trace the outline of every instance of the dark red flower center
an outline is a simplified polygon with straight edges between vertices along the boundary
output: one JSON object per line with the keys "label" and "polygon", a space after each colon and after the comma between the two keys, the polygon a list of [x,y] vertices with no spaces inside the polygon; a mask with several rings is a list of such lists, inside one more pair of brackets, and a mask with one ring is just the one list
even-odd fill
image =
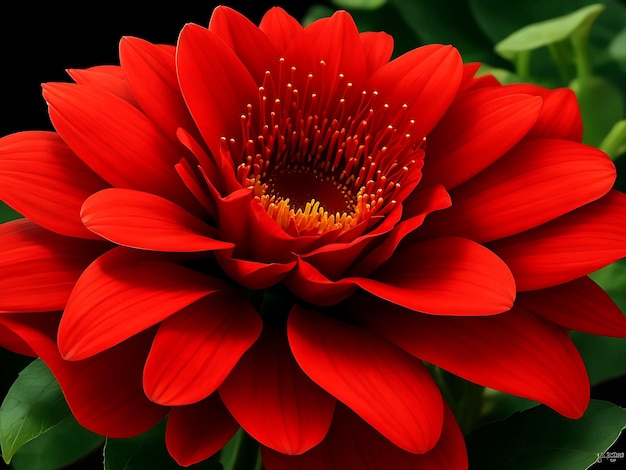
{"label": "dark red flower center", "polygon": [[[259,91],[259,103],[247,105],[247,113],[241,115],[243,144],[235,150],[237,139],[229,140],[231,155],[241,154],[241,163],[236,170],[241,186],[252,188],[257,199],[271,217],[284,229],[294,226],[299,234],[319,234],[336,229],[344,232],[376,215],[383,216],[397,203],[395,197],[413,165],[421,159],[422,152],[410,132],[414,122],[406,118],[406,106],[393,110],[380,100],[377,92],[357,91],[343,74],[338,74],[333,81],[318,80],[310,73],[302,80],[301,90],[293,84],[298,82],[295,67],[291,67],[289,78],[282,59],[278,81],[269,70]],[[322,61],[320,65],[323,73],[326,64]]]}

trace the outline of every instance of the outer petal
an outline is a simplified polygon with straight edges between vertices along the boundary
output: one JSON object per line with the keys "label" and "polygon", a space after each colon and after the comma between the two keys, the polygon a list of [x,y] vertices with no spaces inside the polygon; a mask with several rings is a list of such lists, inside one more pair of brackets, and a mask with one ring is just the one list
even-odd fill
{"label": "outer petal", "polygon": [[303,29],[302,25],[294,18],[285,12],[285,10],[279,7],[273,7],[266,12],[261,21],[259,29],[264,32],[269,39],[273,44],[277,52],[282,55],[291,42]]}
{"label": "outer petal", "polygon": [[391,467],[395,470],[468,470],[468,460],[463,437],[452,413],[448,407],[444,406],[444,422],[442,434],[436,446],[426,454],[411,454],[395,446],[366,424],[347,408],[338,405],[327,439],[315,448],[299,456],[287,456],[264,447],[260,448],[266,470],[318,470],[322,469],[345,470],[363,469],[372,470],[386,469]]}
{"label": "outer petal", "polygon": [[541,226],[531,230],[490,244],[490,248],[505,261],[515,276],[518,291],[532,290],[555,286],[583,276],[626,256],[626,196],[618,191],[611,191],[605,197]]}
{"label": "outer petal", "polygon": [[26,219],[18,219],[0,225],[0,311],[29,312],[63,310],[75,283],[84,269],[109,246],[105,244],[89,240],[67,238],[45,230]]}
{"label": "outer petal", "polygon": [[455,98],[463,73],[462,61],[457,50],[450,46],[430,45],[421,47],[406,53],[380,68],[374,75],[369,78],[367,88],[378,91],[392,109],[400,109],[404,103],[408,105],[407,118],[416,120],[411,132],[417,143],[431,131]]}
{"label": "outer petal", "polygon": [[101,352],[154,325],[202,297],[225,287],[222,282],[172,263],[155,259],[142,253],[133,252],[124,248],[116,248],[101,256],[88,267],[77,281],[69,300],[59,327],[58,344],[63,357],[70,360],[79,360]]}
{"label": "outer petal", "polygon": [[58,381],[73,414],[81,425],[94,432],[114,438],[123,438],[135,436],[148,430],[158,423],[166,414],[169,409],[152,403],[145,397],[141,384],[141,373],[151,338],[150,334],[139,335],[103,353],[85,360],[74,362],[64,361],[59,354],[55,340],[58,316],[47,314],[21,314],[10,320],[3,316],[3,322],[24,339],[49,367]]}
{"label": "outer petal", "polygon": [[20,336],[7,326],[2,323],[2,314],[0,314],[0,347],[21,355],[35,357],[39,356],[37,354]]}
{"label": "outer petal", "polygon": [[353,308],[354,316],[369,329],[387,338],[409,353],[473,382],[508,393],[541,402],[570,418],[578,418],[585,412],[589,399],[589,382],[584,364],[576,348],[565,330],[538,318],[520,307],[514,307],[512,311],[494,316],[479,318],[425,316],[380,303],[373,305],[370,298]]}
{"label": "outer petal", "polygon": [[116,65],[102,65],[92,67],[85,69],[70,69],[66,71],[76,83],[102,89],[114,94],[131,104],[137,106],[136,101],[126,79],[121,67]]}
{"label": "outer petal", "polygon": [[431,183],[443,184],[446,188],[451,189],[475,175],[502,156],[520,141],[538,119],[541,109],[541,99],[535,96],[520,94],[503,95],[501,87],[493,88],[480,89],[462,94],[427,138],[428,157],[425,161],[424,175],[422,184]]}
{"label": "outer petal", "polygon": [[145,366],[143,383],[147,396],[154,402],[166,405],[183,405],[195,403],[207,397],[217,389],[244,353],[256,340],[261,333],[262,321],[259,315],[246,299],[245,292],[236,290],[227,290],[209,295],[162,322],[158,330]]}
{"label": "outer petal", "polygon": [[436,386],[423,365],[379,337],[357,327],[341,322],[321,313],[307,310],[297,305],[292,310],[288,322],[288,334],[290,346],[299,365],[311,379],[354,411],[373,427],[399,447],[412,453],[424,453],[432,449],[440,437],[443,419],[442,399]]}
{"label": "outer petal", "polygon": [[424,228],[430,236],[441,234],[463,236],[482,243],[512,235],[538,226],[601,197],[611,189],[616,177],[615,166],[605,154],[596,148],[573,142],[547,139],[529,141],[516,146],[512,151],[478,175],[451,193],[454,202],[451,208],[429,218]]}
{"label": "outer petal", "polygon": [[383,32],[362,32],[360,36],[364,48],[367,67],[367,75],[370,76],[380,68],[389,62],[392,55],[394,44],[393,36]]}
{"label": "outer petal", "polygon": [[241,135],[240,116],[246,109],[246,105],[256,103],[258,99],[258,86],[242,62],[236,55],[218,36],[204,28],[193,24],[186,24],[180,35],[177,48],[177,67],[180,86],[187,105],[206,143],[214,156],[220,156],[220,141],[222,137],[238,139]]}
{"label": "outer petal", "polygon": [[217,240],[217,231],[173,202],[155,195],[134,190],[111,188],[97,193],[86,200],[81,212],[83,222],[89,230],[117,244],[129,247],[166,252],[183,252],[206,251],[233,248],[234,244]]}
{"label": "outer petal", "polygon": [[242,14],[226,6],[217,6],[212,13],[208,30],[214,33],[229,46],[246,67],[253,78],[258,84],[262,83],[265,72],[277,64],[279,56],[273,44],[264,33]]}
{"label": "outer petal", "polygon": [[335,400],[314,384],[299,368],[289,350],[285,333],[281,328],[266,323],[262,336],[255,345],[245,354],[219,389],[220,396],[233,416],[247,432],[259,442],[280,452],[292,455],[304,452],[318,444],[325,436],[330,425],[335,404]]}
{"label": "outer petal", "polygon": [[94,235],[84,228],[80,220],[79,213],[83,201],[91,194],[104,188],[108,185],[84,164],[55,133],[39,131],[25,131],[0,138],[0,198],[14,209],[43,227],[60,234],[80,238],[94,238]]}
{"label": "outer petal", "polygon": [[177,129],[181,127],[196,136],[197,130],[186,106],[179,88],[177,79],[174,49],[168,50],[138,38],[124,37],[120,43],[120,62],[129,86],[141,109],[172,141],[177,142],[176,134]]}
{"label": "outer petal", "polygon": [[74,84],[52,83],[44,85],[44,96],[49,106],[50,118],[58,133],[73,151],[94,171],[113,186],[140,190],[161,195],[185,206],[195,207],[195,201],[186,189],[174,168],[180,157],[180,149],[160,132],[149,119],[136,108],[115,95],[97,88]]}
{"label": "outer petal", "polygon": [[474,242],[461,238],[449,237],[429,240],[400,248],[389,261],[372,273],[371,278],[349,278],[365,290],[376,296],[413,310],[440,315],[489,315],[504,312],[512,306],[516,290],[513,278],[506,264],[489,250]]}
{"label": "outer petal", "polygon": [[166,446],[170,454],[180,466],[188,466],[202,461],[210,457],[220,450],[233,436],[239,428],[238,424],[232,417],[216,393],[206,399],[196,404],[182,407],[174,407],[171,411],[168,418],[165,437]]}
{"label": "outer petal", "polygon": [[551,288],[527,292],[518,294],[516,304],[545,319],[569,329],[599,335],[614,337],[626,337],[626,317],[605,291],[593,281],[587,277],[583,277]]}

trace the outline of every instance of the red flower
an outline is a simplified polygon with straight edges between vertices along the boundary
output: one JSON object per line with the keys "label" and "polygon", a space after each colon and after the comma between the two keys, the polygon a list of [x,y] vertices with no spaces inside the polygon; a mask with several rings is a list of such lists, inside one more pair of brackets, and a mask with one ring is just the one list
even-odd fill
{"label": "red flower", "polygon": [[358,33],[352,18],[344,11],[303,28],[280,8],[269,10],[258,28],[234,11],[220,6],[206,29],[191,23],[183,28],[176,48],[125,37],[120,44],[120,65],[69,71],[75,82],[43,85],[55,132],[23,132],[0,139],[0,197],[27,218],[0,225],[1,339],[6,346],[42,357],[57,377],[77,418],[85,427],[111,437],[124,437],[144,432],[168,414],[166,441],[171,455],[184,466],[207,458],[221,448],[240,426],[261,444],[266,469],[353,468],[394,462],[394,468],[459,469],[467,466],[462,435],[422,360],[484,386],[542,402],[567,417],[581,417],[589,400],[589,384],[583,363],[567,332],[572,329],[603,335],[626,336],[625,316],[586,275],[626,255],[626,196],[612,189],[616,169],[604,153],[581,143],[582,128],[575,97],[568,89],[549,90],[529,85],[502,86],[491,77],[473,78],[477,64],[463,65],[455,48],[439,45],[421,47],[390,61],[393,40],[385,33]]}

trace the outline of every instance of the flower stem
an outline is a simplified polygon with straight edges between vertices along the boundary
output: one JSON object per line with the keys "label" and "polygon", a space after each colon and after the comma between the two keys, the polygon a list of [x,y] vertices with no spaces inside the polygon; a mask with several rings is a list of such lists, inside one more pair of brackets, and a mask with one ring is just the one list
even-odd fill
{"label": "flower stem", "polygon": [[262,470],[263,466],[260,454],[259,446],[256,440],[255,440],[245,432],[241,431],[234,451],[235,457],[231,470]]}

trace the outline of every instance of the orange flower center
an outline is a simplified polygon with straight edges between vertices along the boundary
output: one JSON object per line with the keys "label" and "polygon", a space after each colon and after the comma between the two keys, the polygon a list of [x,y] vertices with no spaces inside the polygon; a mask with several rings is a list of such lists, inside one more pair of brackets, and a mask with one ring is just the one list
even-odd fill
{"label": "orange flower center", "polygon": [[331,84],[325,76],[325,63],[320,61],[321,79],[316,81],[312,73],[306,76],[302,91],[293,85],[297,81],[295,67],[290,68],[290,78],[284,72],[284,60],[281,59],[279,79],[275,80],[270,71],[266,72],[263,85],[259,87],[259,99],[256,105],[248,104],[246,113],[241,115],[243,144],[235,148],[236,139],[229,141],[229,151],[233,156],[239,154],[242,162],[237,169],[237,176],[242,186],[252,188],[256,199],[281,228],[303,235],[321,234],[330,230],[345,231],[371,219],[374,214],[382,217],[397,203],[395,197],[412,166],[422,159],[421,141],[416,145],[410,131],[414,121],[406,119],[406,105],[393,112],[387,104],[378,104],[378,92],[359,92],[339,73]]}

